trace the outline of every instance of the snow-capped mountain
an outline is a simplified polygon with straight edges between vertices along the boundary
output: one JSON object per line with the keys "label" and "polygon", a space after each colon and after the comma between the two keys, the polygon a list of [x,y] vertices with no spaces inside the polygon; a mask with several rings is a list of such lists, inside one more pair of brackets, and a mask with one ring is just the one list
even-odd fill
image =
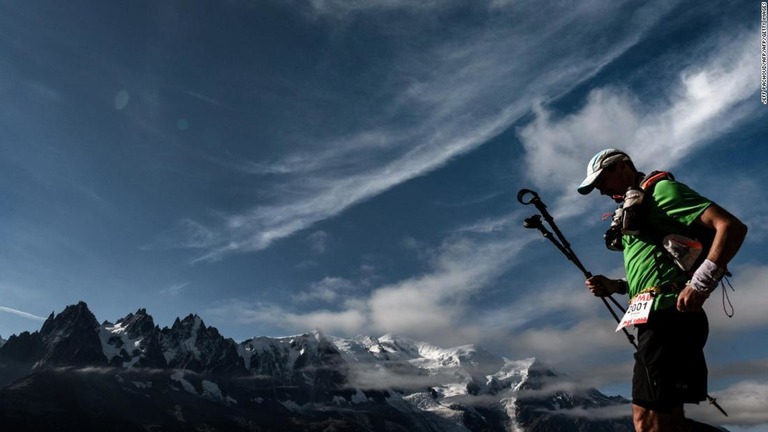
{"label": "snow-capped mountain", "polygon": [[[238,343],[207,326],[195,314],[176,320],[170,328],[160,329],[143,308],[116,321],[99,324],[83,302],[49,317],[38,332],[11,336],[0,349],[0,423],[7,430],[60,430],[87,424],[97,430],[117,426],[124,430],[234,430],[467,431],[632,430],[628,415],[611,420],[590,420],[583,412],[620,406],[628,401],[605,396],[593,389],[573,391],[554,390],[565,378],[532,359],[510,360],[473,345],[445,349],[394,335],[335,338],[317,331],[281,338],[257,337]],[[569,411],[577,408],[581,416],[568,416]]]}
{"label": "snow-capped mountain", "polygon": [[134,366],[145,367],[166,367],[167,363],[159,340],[160,330],[154,323],[152,317],[148,315],[145,309],[140,309],[134,314],[129,314],[115,323],[105,322],[99,327],[97,332],[100,338],[102,350],[109,364],[113,366],[130,367]]}

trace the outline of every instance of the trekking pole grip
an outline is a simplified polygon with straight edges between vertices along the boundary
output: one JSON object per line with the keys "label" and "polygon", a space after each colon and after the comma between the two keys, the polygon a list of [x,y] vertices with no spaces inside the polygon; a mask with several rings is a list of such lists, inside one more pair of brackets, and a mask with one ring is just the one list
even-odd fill
{"label": "trekking pole grip", "polygon": [[[517,199],[521,204],[526,205],[534,204],[540,201],[538,194],[534,191],[529,189],[521,189],[517,195]],[[532,196],[529,201],[524,201],[524,197],[529,194]]]}

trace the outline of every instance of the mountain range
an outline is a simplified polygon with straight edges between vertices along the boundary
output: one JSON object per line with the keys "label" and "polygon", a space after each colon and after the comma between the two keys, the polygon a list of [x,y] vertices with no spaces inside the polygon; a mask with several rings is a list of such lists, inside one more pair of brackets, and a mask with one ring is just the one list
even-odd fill
{"label": "mountain range", "polygon": [[39,331],[20,333],[0,342],[0,424],[3,430],[152,431],[489,431],[632,431],[628,401],[620,397],[608,397],[595,389],[573,388],[566,377],[533,359],[509,360],[474,345],[446,348],[391,335],[338,338],[316,331],[288,337],[256,337],[238,343],[204,324],[198,315],[190,315],[161,330],[144,308],[114,322],[99,323],[83,301],[47,318]]}

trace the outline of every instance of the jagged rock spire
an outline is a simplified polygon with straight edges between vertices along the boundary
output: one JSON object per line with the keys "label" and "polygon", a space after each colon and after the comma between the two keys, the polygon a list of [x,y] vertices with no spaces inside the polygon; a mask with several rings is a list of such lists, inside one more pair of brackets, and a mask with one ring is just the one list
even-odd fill
{"label": "jagged rock spire", "polygon": [[103,354],[97,331],[99,324],[85,302],[81,301],[77,304],[68,306],[59,314],[54,317],[53,313],[44,323],[40,331],[42,356],[36,367],[55,366],[74,366],[78,367],[92,365],[106,365],[106,358]]}

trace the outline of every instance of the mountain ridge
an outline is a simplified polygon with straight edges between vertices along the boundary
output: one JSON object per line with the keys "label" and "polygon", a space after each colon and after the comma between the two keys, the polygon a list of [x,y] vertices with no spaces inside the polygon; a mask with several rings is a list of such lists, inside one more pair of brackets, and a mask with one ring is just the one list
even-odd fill
{"label": "mountain ridge", "polygon": [[[533,359],[509,360],[473,344],[447,348],[392,335],[339,338],[314,330],[304,334],[274,338],[259,335],[238,343],[208,326],[195,313],[175,320],[170,327],[159,328],[144,308],[115,321],[99,323],[83,301],[47,318],[38,332],[11,335],[0,351],[0,424],[28,429],[30,417],[36,419],[35,430],[53,430],[58,423],[95,424],[94,429],[119,425],[127,430],[143,430],[152,425],[157,430],[198,430],[200,426],[213,430],[295,430],[346,430],[470,431],[631,430],[628,414],[614,419],[592,420],[564,415],[569,409],[620,408],[628,401],[609,397],[592,388],[570,392],[546,390],[552,381],[564,378]],[[139,408],[133,416],[126,414],[123,403]]]}

